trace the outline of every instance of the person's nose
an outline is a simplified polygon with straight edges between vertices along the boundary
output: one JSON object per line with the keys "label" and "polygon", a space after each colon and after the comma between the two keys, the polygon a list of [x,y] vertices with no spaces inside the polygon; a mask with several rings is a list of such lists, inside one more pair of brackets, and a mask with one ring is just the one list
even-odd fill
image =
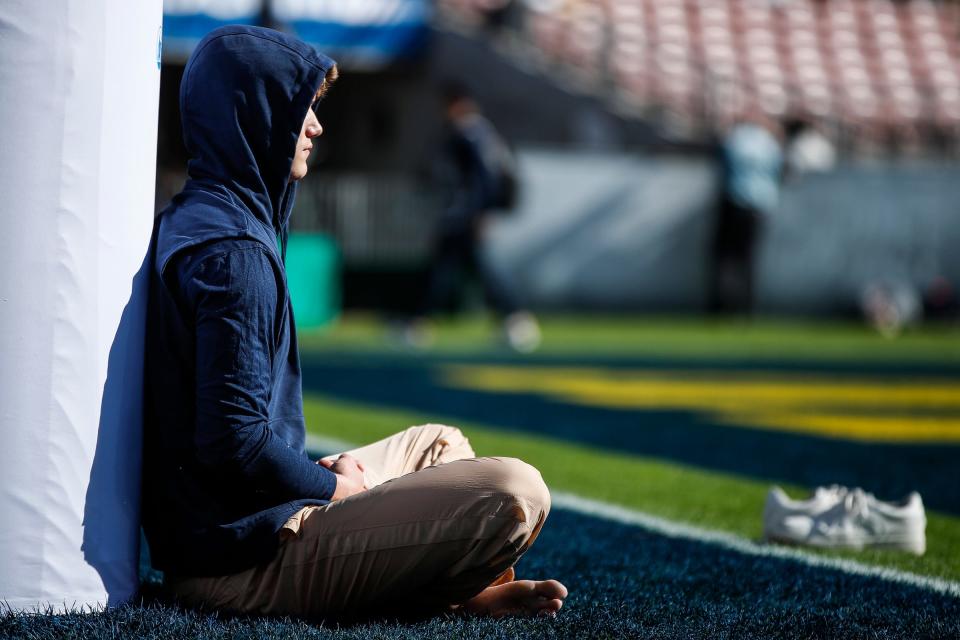
{"label": "person's nose", "polygon": [[322,135],[323,129],[320,123],[315,121],[308,126],[306,132],[308,138],[313,138]]}

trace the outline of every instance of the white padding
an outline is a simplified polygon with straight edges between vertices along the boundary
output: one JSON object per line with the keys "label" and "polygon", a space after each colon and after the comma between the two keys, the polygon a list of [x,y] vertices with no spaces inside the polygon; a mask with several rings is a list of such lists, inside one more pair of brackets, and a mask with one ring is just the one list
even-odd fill
{"label": "white padding", "polygon": [[137,582],[143,343],[145,288],[141,270],[149,241],[153,211],[159,80],[158,45],[162,16],[162,0],[4,0],[0,5],[0,285],[0,598],[16,610],[51,606],[60,609],[120,603],[135,593]]}

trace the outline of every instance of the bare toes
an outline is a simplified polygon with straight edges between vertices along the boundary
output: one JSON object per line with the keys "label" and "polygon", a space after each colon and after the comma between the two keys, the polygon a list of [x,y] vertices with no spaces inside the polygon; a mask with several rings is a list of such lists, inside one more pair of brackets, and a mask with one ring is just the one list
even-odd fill
{"label": "bare toes", "polygon": [[568,591],[563,584],[555,580],[536,581],[534,589],[536,594],[541,597],[551,600],[562,600],[567,597]]}
{"label": "bare toes", "polygon": [[563,601],[558,599],[553,599],[551,600],[543,600],[537,604],[534,610],[537,616],[555,616],[563,606]]}

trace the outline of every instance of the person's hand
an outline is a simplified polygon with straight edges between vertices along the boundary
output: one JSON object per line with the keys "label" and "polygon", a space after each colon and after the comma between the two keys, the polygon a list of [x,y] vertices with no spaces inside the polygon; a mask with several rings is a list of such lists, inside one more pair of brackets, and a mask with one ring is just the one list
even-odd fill
{"label": "person's hand", "polygon": [[366,490],[363,465],[349,454],[342,454],[334,461],[322,459],[316,462],[332,471],[336,476],[337,485],[333,495],[331,501],[343,499]]}

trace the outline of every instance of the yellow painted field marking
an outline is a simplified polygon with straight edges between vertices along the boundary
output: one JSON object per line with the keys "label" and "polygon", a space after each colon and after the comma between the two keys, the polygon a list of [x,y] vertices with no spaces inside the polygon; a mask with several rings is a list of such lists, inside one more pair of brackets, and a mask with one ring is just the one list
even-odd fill
{"label": "yellow painted field marking", "polygon": [[795,375],[781,373],[677,371],[530,368],[458,365],[445,368],[443,382],[453,386],[502,393],[538,393],[567,402],[606,408],[650,410],[681,410],[706,412],[717,420],[730,425],[869,441],[922,442],[960,442],[960,384],[940,379],[928,381]]}
{"label": "yellow painted field marking", "polygon": [[852,440],[907,443],[934,442],[944,443],[960,442],[960,417],[920,416],[897,416],[853,414],[785,413],[720,414],[719,419],[729,425],[797,433]]}

